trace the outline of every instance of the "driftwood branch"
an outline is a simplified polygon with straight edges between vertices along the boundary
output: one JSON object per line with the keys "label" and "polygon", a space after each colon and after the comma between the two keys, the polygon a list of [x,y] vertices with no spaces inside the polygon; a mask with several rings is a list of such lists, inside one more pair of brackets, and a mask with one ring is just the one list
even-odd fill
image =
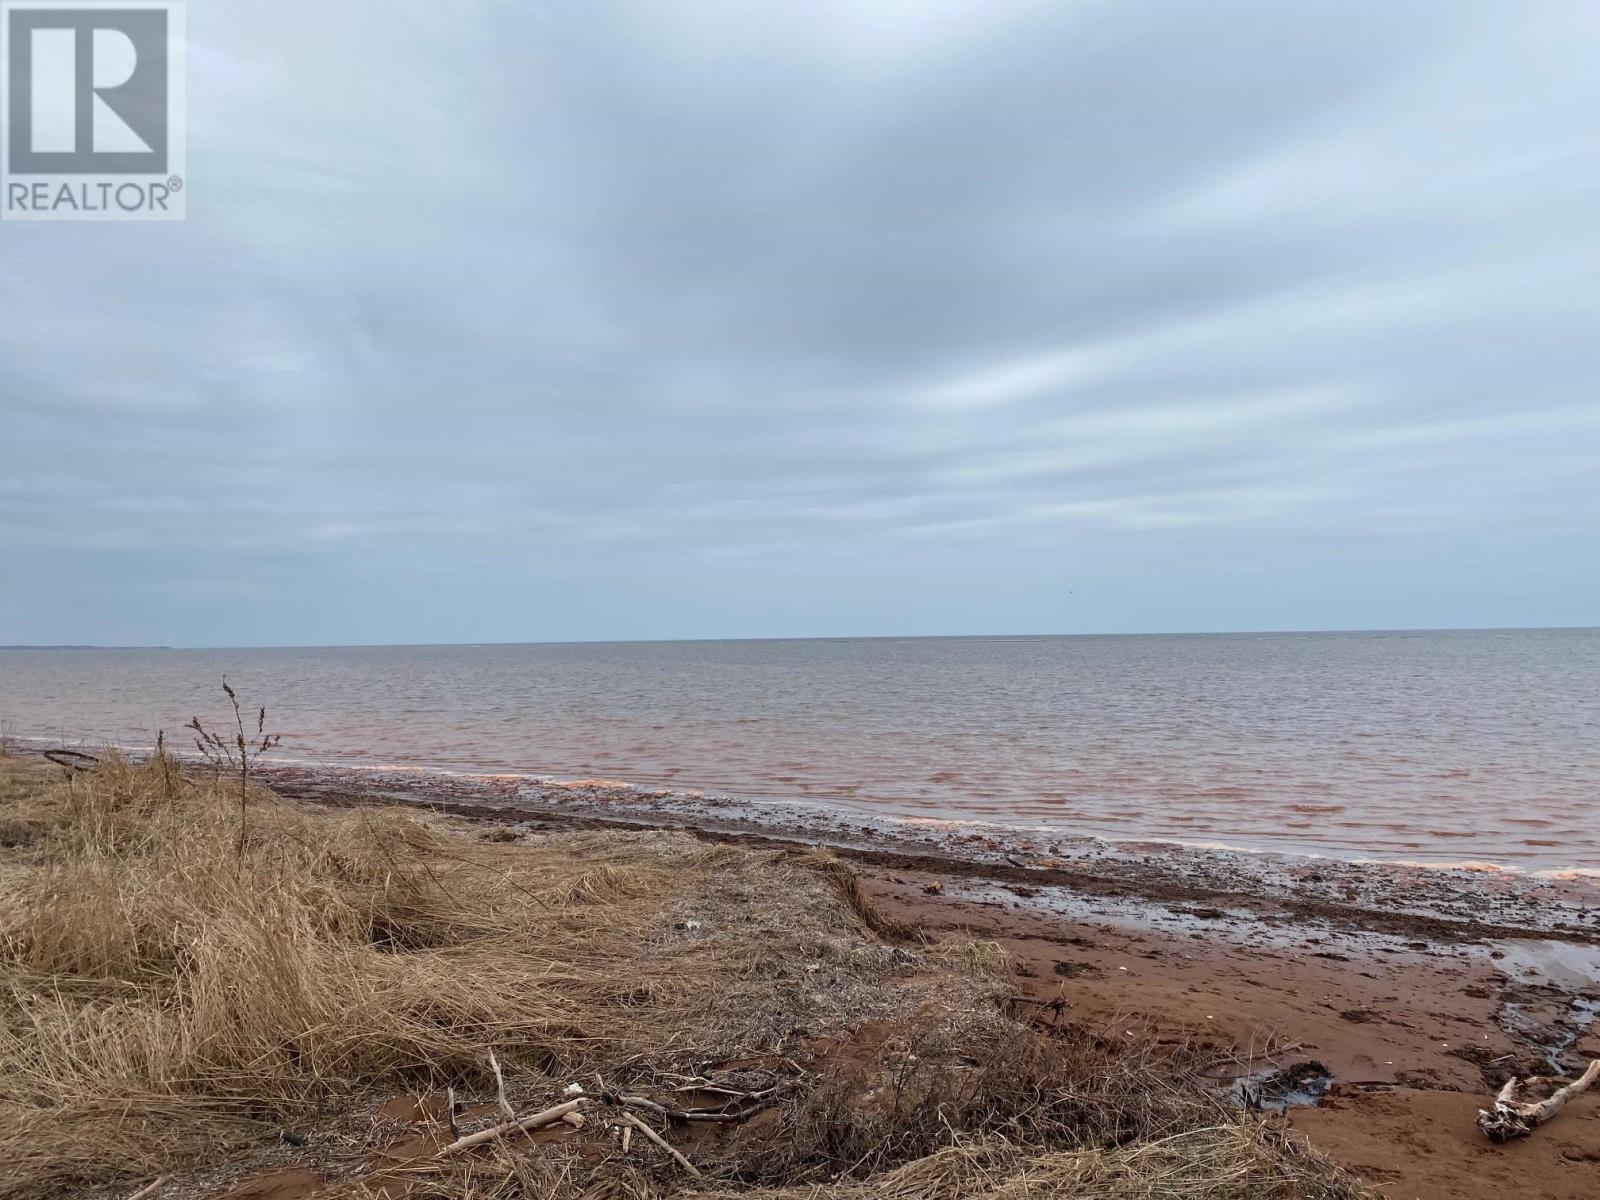
{"label": "driftwood branch", "polygon": [[667,1153],[694,1178],[702,1178],[702,1173],[687,1158],[658,1135],[649,1125],[635,1117],[632,1113],[624,1112],[619,1119],[627,1125],[637,1129],[652,1142]]}
{"label": "driftwood branch", "polygon": [[675,1088],[674,1092],[679,1094],[690,1093],[701,1093],[726,1096],[732,1099],[745,1099],[754,1097],[759,1094],[703,1083],[692,1083]]}
{"label": "driftwood branch", "polygon": [[488,1051],[488,1061],[496,1083],[498,1106],[507,1120],[515,1120],[515,1111],[507,1099],[502,1071],[494,1051],[491,1047]]}
{"label": "driftwood branch", "polygon": [[732,1112],[716,1109],[681,1109],[671,1108],[644,1097],[636,1096],[607,1096],[607,1100],[623,1106],[651,1112],[673,1123],[685,1123],[698,1121],[724,1123],[737,1123],[747,1119],[755,1110]]}
{"label": "driftwood branch", "polygon": [[[443,1158],[479,1146],[506,1135],[536,1129],[563,1121],[579,1129],[585,1121],[578,1109],[595,1102],[624,1109],[637,1108],[674,1123],[701,1121],[731,1123],[746,1120],[782,1092],[782,1084],[750,1093],[713,1085],[705,1090],[730,1097],[718,1108],[674,1109],[646,1097],[602,1092],[598,1096],[587,1094],[579,1084],[571,1084],[566,1091],[574,1097],[562,1104],[461,1137],[451,1123],[456,1139],[438,1151],[436,1157]],[[691,1161],[631,1112],[623,1111],[620,1116],[622,1148],[626,1154],[634,1128],[666,1153],[695,1179],[703,1176]],[[512,1109],[505,1095],[503,1072],[492,1048],[487,1055],[496,1080],[500,1111],[509,1115]],[[452,1088],[446,1114],[453,1118],[454,1097]]]}
{"label": "driftwood branch", "polygon": [[579,1098],[533,1114],[462,1137],[442,1148],[439,1152],[440,1157],[448,1156],[486,1143],[508,1134],[532,1130],[558,1122],[587,1102],[586,1098]]}
{"label": "driftwood branch", "polygon": [[1502,1142],[1530,1135],[1534,1129],[1555,1117],[1569,1100],[1589,1089],[1600,1077],[1600,1058],[1591,1062],[1581,1077],[1553,1092],[1547,1099],[1537,1102],[1526,1102],[1519,1099],[1525,1088],[1555,1081],[1540,1077],[1510,1078],[1497,1095],[1492,1109],[1479,1110],[1476,1121],[1478,1127],[1491,1141]]}
{"label": "driftwood branch", "polygon": [[43,757],[54,764],[65,768],[70,771],[85,772],[101,761],[95,756],[84,752],[61,748],[43,751]]}
{"label": "driftwood branch", "polygon": [[730,1098],[717,1107],[700,1107],[689,1109],[671,1107],[643,1096],[603,1093],[600,1098],[604,1103],[647,1111],[673,1123],[705,1122],[722,1123],[738,1123],[747,1120],[769,1104],[781,1090],[781,1084],[758,1092],[738,1092],[731,1089],[679,1089],[684,1090],[713,1090]]}

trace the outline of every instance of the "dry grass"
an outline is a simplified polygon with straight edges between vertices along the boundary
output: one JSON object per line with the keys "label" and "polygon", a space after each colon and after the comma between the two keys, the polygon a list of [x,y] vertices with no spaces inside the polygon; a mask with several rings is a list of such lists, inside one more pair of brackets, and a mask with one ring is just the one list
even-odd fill
{"label": "dry grass", "polygon": [[[625,1157],[597,1115],[582,1134],[551,1145],[503,1144],[409,1178],[417,1200],[743,1195],[853,1199],[1065,1196],[1343,1199],[1360,1194],[1344,1176],[1199,1089],[1182,1054],[1149,1058],[1086,1036],[1039,1033],[1000,1015],[994,947],[892,947],[879,936],[903,934],[874,911],[849,872],[828,856],[711,847],[679,834],[580,833],[502,841],[414,810],[311,810],[255,789],[241,858],[238,780],[186,775],[170,760],[136,766],[114,759],[73,778],[26,760],[0,765],[0,1194],[32,1199],[191,1171],[159,1196],[198,1195],[192,1170],[273,1143],[280,1128],[320,1128],[400,1092],[460,1088],[480,1101],[492,1094],[486,1049],[505,1062],[519,1110],[548,1102],[574,1077],[641,1089],[738,1055],[794,1055],[813,1066],[772,1111],[693,1145],[707,1178],[698,1191],[658,1150],[637,1143]],[[325,1195],[371,1196],[349,1178]]]}
{"label": "dry grass", "polygon": [[150,1174],[186,1162],[202,1149],[239,1145],[350,1098],[394,1089],[486,1085],[485,1048],[494,1046],[520,1079],[587,1070],[636,1058],[714,1057],[824,1031],[854,1004],[882,1005],[881,984],[906,969],[865,932],[829,882],[801,860],[703,846],[685,837],[577,834],[532,845],[491,843],[401,811],[315,812],[289,805],[263,790],[251,798],[251,839],[238,859],[236,783],[187,779],[168,766],[112,762],[66,781],[34,764],[8,764],[0,896],[0,1194],[54,1196],[65,1183]]}
{"label": "dry grass", "polygon": [[994,1138],[974,1141],[962,1139],[880,1175],[819,1186],[789,1187],[744,1192],[745,1200],[1087,1200],[1266,1200],[1351,1200],[1363,1193],[1340,1171],[1270,1131],[1238,1120],[1129,1145],[1076,1151],[1051,1151]]}

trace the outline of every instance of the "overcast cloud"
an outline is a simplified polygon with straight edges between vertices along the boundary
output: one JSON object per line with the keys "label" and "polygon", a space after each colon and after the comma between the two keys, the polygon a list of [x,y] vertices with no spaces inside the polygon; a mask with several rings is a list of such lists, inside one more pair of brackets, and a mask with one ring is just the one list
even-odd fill
{"label": "overcast cloud", "polygon": [[0,226],[0,642],[223,644],[535,640],[644,637],[1600,624],[1600,4],[1563,2],[901,0],[596,2],[191,2],[188,223]]}

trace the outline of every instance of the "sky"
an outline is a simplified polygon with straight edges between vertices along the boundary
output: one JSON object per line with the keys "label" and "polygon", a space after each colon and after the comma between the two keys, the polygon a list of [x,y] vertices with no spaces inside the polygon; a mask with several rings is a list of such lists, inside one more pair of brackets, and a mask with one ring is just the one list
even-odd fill
{"label": "sky", "polygon": [[1589,0],[1250,0],[658,0],[367,0],[189,4],[187,222],[0,225],[0,643],[252,645],[1600,624],[1600,7]]}

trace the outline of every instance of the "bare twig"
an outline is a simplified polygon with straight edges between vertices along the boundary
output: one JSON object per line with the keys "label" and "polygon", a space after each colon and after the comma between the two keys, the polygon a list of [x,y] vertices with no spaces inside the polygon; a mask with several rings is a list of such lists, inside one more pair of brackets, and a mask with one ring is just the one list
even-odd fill
{"label": "bare twig", "polygon": [[501,1068],[493,1049],[491,1047],[488,1051],[488,1061],[496,1082],[497,1096],[498,1105],[503,1115],[509,1120],[515,1120],[515,1112],[506,1096],[503,1076]]}
{"label": "bare twig", "polygon": [[638,1129],[652,1142],[667,1153],[694,1178],[702,1178],[702,1173],[682,1154],[663,1139],[647,1124],[630,1113],[624,1112],[620,1119],[627,1125]]}
{"label": "bare twig", "polygon": [[143,1200],[157,1190],[166,1180],[166,1176],[159,1176],[152,1181],[131,1195],[127,1200]]}
{"label": "bare twig", "polygon": [[607,1102],[651,1112],[671,1122],[682,1123],[701,1121],[705,1122],[736,1123],[746,1120],[765,1105],[765,1101],[774,1089],[758,1097],[750,1096],[751,1106],[730,1112],[731,1101],[719,1108],[676,1109],[668,1107],[646,1097],[627,1095],[607,1095],[602,1098]]}

